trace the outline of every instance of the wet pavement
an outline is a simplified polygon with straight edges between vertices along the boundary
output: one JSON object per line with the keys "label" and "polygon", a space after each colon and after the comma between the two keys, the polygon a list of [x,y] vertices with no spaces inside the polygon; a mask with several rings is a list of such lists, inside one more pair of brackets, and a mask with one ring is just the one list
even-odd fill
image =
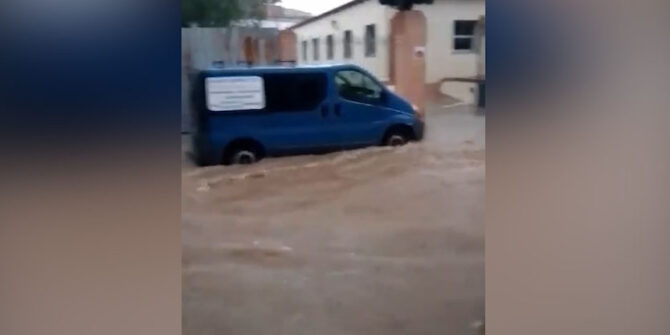
{"label": "wet pavement", "polygon": [[449,108],[433,107],[428,111],[426,139],[398,148],[373,148],[315,156],[302,156],[268,159],[251,166],[212,167],[196,168],[185,158],[182,171],[183,334],[238,334],[242,335],[269,334],[366,334],[477,334],[472,324],[484,319],[484,118],[467,105]]}

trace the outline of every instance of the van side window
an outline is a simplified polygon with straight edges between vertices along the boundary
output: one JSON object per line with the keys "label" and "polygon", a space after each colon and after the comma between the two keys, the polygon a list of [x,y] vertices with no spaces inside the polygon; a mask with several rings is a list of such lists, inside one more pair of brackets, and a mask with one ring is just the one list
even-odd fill
{"label": "van side window", "polygon": [[382,88],[373,80],[369,76],[358,71],[350,70],[343,70],[337,72],[335,75],[335,82],[340,96],[346,99],[361,102],[369,103],[381,99]]}
{"label": "van side window", "polygon": [[273,111],[307,111],[316,109],[326,96],[326,86],[327,82],[326,75],[322,73],[298,73],[290,74],[278,73],[276,74],[263,74],[264,79],[266,98],[266,110]]}

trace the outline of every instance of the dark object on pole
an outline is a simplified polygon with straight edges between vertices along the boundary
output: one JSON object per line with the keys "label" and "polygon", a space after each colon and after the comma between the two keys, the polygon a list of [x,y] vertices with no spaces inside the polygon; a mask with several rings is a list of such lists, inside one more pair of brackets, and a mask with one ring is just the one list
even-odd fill
{"label": "dark object on pole", "polygon": [[399,10],[411,10],[414,4],[433,4],[434,0],[379,0],[380,4],[385,5],[387,5],[398,9]]}
{"label": "dark object on pole", "polygon": [[486,102],[485,94],[486,92],[485,86],[485,82],[483,81],[482,81],[478,83],[478,107],[485,108]]}

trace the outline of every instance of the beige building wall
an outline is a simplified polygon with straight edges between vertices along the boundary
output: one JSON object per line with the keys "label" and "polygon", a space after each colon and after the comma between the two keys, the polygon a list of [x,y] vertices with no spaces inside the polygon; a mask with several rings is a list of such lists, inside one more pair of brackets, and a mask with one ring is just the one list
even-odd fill
{"label": "beige building wall", "polygon": [[[298,64],[354,63],[365,68],[383,81],[389,80],[389,45],[390,21],[397,10],[379,4],[377,0],[370,0],[324,17],[294,29],[297,35],[297,48]],[[479,58],[476,50],[468,51],[453,50],[454,20],[477,20],[485,14],[485,0],[435,0],[434,4],[414,6],[416,10],[420,10],[425,14],[427,29],[426,54],[426,83],[434,84],[445,78],[468,78],[477,76]],[[375,24],[377,41],[376,57],[364,57],[364,34],[366,24]],[[352,30],[354,38],[353,56],[350,60],[343,57],[343,44],[344,30]],[[326,38],[327,34],[334,34],[335,46],[333,60],[326,59]],[[319,38],[320,56],[318,61],[313,61],[312,38]],[[307,60],[303,59],[303,41],[307,41]]]}
{"label": "beige building wall", "polygon": [[426,69],[426,83],[434,83],[444,78],[463,77],[476,77],[478,56],[476,51],[465,51],[453,50],[454,20],[477,20],[485,14],[485,0],[435,0],[434,4],[417,6],[416,9],[422,10],[426,16],[427,24]]}
{"label": "beige building wall", "polygon": [[[297,37],[298,64],[303,65],[308,64],[353,63],[358,65],[373,73],[379,80],[384,81],[388,80],[389,72],[389,54],[388,39],[390,31],[390,20],[394,12],[390,7],[380,5],[377,1],[370,1],[354,6],[294,29]],[[376,57],[365,57],[365,27],[369,24],[375,24],[376,36]],[[353,35],[352,58],[344,59],[344,34],[345,30],[351,30]],[[332,60],[327,59],[326,36],[333,33],[334,43],[334,56]],[[315,61],[313,57],[312,38],[319,38],[319,60]],[[307,41],[307,59],[303,59],[303,41]]]}

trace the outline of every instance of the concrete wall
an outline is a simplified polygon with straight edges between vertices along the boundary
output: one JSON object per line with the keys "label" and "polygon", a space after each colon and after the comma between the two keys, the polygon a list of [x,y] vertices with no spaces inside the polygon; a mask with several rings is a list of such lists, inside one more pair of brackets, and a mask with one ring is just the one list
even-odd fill
{"label": "concrete wall", "polygon": [[[389,52],[388,39],[390,31],[390,20],[394,12],[390,7],[380,5],[376,0],[370,0],[295,29],[297,37],[298,64],[354,63],[370,71],[379,79],[383,81],[389,80]],[[376,24],[376,57],[366,57],[364,44],[365,28],[369,24]],[[353,35],[352,58],[344,59],[344,34],[345,30],[351,30]],[[333,34],[334,42],[334,57],[331,61],[326,58],[326,38],[328,34]],[[320,57],[318,61],[313,60],[312,38],[320,38]],[[307,62],[303,58],[303,41],[307,41]]]}
{"label": "concrete wall", "polygon": [[477,99],[477,84],[470,82],[450,81],[446,81],[441,83],[439,89],[442,94],[446,94],[461,101],[462,102],[468,104],[475,104]]}

